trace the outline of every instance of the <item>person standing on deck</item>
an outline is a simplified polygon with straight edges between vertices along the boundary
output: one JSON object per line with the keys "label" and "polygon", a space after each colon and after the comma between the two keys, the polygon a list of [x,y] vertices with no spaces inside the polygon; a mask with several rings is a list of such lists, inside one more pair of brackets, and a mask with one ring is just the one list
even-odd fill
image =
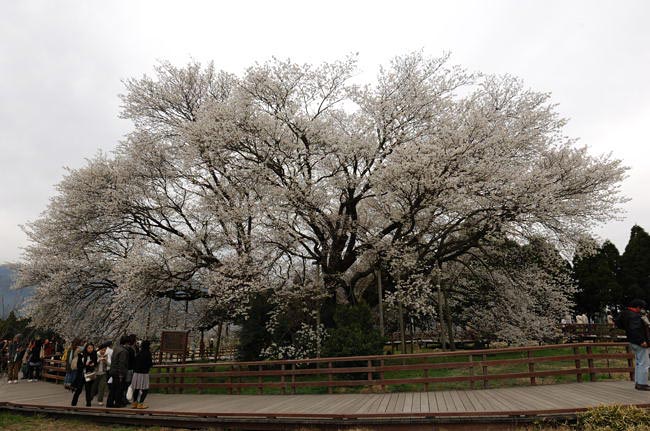
{"label": "person standing on deck", "polygon": [[76,406],[81,393],[85,388],[86,408],[91,406],[93,382],[96,376],[97,354],[94,350],[94,346],[92,343],[88,343],[83,350],[77,354],[76,358],[77,364],[76,368],[77,372],[73,385],[74,391],[73,398],[71,404],[72,406]]}
{"label": "person standing on deck", "polygon": [[627,308],[620,313],[616,320],[616,326],[621,329],[625,330],[631,348],[635,354],[635,389],[650,391],[650,386],[648,386],[648,369],[650,366],[649,348],[650,336],[650,328],[643,322],[641,311],[645,309],[647,305],[645,301],[640,299],[634,299],[629,304]]}
{"label": "person standing on deck", "polygon": [[28,359],[28,382],[34,382],[40,379],[40,372],[42,364],[41,359],[42,361],[41,354],[43,345],[41,339],[40,341],[40,336],[36,336],[31,346],[31,347]]}
{"label": "person standing on deck", "polygon": [[145,409],[149,407],[143,403],[148,393],[149,385],[149,372],[153,365],[152,357],[150,349],[150,342],[147,340],[142,341],[140,350],[136,356],[135,361],[133,378],[131,384],[134,392],[132,408]]}
{"label": "person standing on deck", "polygon": [[97,395],[97,400],[99,405],[103,405],[104,395],[108,392],[107,377],[110,366],[110,358],[107,351],[108,345],[104,342],[99,348],[97,355],[96,377],[93,383],[92,393]]}
{"label": "person standing on deck", "polygon": [[9,346],[8,351],[8,383],[14,384],[18,383],[18,374],[20,370],[25,353],[25,349],[20,335],[16,335]]}
{"label": "person standing on deck", "polygon": [[125,405],[123,401],[125,382],[128,369],[128,352],[125,348],[125,346],[128,342],[128,336],[122,336],[119,344],[113,350],[111,357],[111,365],[109,371],[109,380],[111,380],[109,395],[107,402],[107,407],[124,407]]}
{"label": "person standing on deck", "polygon": [[74,338],[71,343],[70,347],[65,350],[62,358],[65,362],[66,366],[66,374],[64,380],[64,387],[67,389],[72,390],[72,385],[76,379],[77,371],[77,361],[78,355],[82,350],[81,344],[81,340],[77,338]]}

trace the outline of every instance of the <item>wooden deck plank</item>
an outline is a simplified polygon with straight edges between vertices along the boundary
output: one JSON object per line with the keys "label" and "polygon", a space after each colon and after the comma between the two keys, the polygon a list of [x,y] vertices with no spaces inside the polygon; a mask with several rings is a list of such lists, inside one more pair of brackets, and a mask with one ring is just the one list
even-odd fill
{"label": "wooden deck plank", "polygon": [[[230,414],[243,413],[284,414],[333,414],[350,415],[361,414],[451,412],[465,413],[470,412],[533,411],[583,408],[603,404],[650,404],[650,393],[634,390],[632,381],[602,381],[549,385],[526,386],[475,390],[373,394],[274,395],[150,394],[147,400],[152,410],[169,412],[206,413],[212,414],[219,413]],[[0,381],[0,401],[58,407],[69,406],[72,394],[61,386],[48,383],[32,383],[22,382],[13,386]]]}
{"label": "wooden deck plank", "polygon": [[416,392],[414,393],[413,393],[411,409],[411,412],[420,412],[421,396],[421,392]]}
{"label": "wooden deck plank", "polygon": [[455,391],[458,395],[462,402],[466,411],[477,411],[477,409],[472,401],[467,394],[467,391]]}
{"label": "wooden deck plank", "polygon": [[454,411],[458,411],[465,412],[466,410],[457,392],[457,391],[452,390],[448,392],[453,401],[454,406]]}
{"label": "wooden deck plank", "polygon": [[381,401],[378,407],[377,411],[381,413],[386,412],[390,401],[390,395],[392,394],[383,394]]}
{"label": "wooden deck plank", "polygon": [[450,393],[448,391],[444,391],[440,393],[440,395],[444,401],[445,407],[445,409],[440,411],[446,412],[453,411],[457,411],[453,400]]}
{"label": "wooden deck plank", "polygon": [[436,394],[435,392],[428,392],[427,394],[429,401],[429,411],[432,412],[437,412],[439,411]]}
{"label": "wooden deck plank", "polygon": [[406,393],[399,393],[398,395],[398,399],[395,410],[397,412],[403,412],[406,398]]}
{"label": "wooden deck plank", "polygon": [[369,394],[364,398],[366,398],[363,403],[359,406],[357,410],[354,411],[357,413],[367,413],[375,411],[375,409],[373,409],[373,406],[376,402],[378,398],[379,398],[377,394]]}
{"label": "wooden deck plank", "polygon": [[421,393],[420,402],[420,412],[428,412],[430,411],[428,394],[427,392],[423,392]]}
{"label": "wooden deck plank", "polygon": [[386,408],[386,412],[396,412],[397,410],[398,394],[394,393],[391,393],[389,398],[389,402],[387,407]]}
{"label": "wooden deck plank", "polygon": [[405,400],[402,412],[408,413],[412,412],[413,399],[414,393],[405,393]]}
{"label": "wooden deck plank", "polygon": [[481,397],[477,395],[477,391],[467,390],[463,391],[466,395],[471,401],[476,411],[489,411],[490,409],[488,403]]}

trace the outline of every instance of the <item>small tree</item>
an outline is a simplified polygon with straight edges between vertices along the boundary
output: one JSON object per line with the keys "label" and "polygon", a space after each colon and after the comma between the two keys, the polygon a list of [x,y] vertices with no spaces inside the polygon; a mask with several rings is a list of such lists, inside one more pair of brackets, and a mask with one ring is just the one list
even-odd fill
{"label": "small tree", "polygon": [[641,227],[636,225],[632,227],[629,241],[621,258],[621,275],[620,280],[623,287],[623,304],[634,298],[642,298],[647,301],[650,300],[650,235]]}
{"label": "small tree", "polygon": [[336,309],[334,316],[335,328],[331,329],[324,347],[324,352],[326,356],[335,357],[352,356],[379,355],[383,353],[383,348],[385,340],[380,334],[376,327],[370,308],[364,303],[353,305],[339,305]]}
{"label": "small tree", "polygon": [[618,281],[620,255],[614,244],[606,240],[593,254],[575,255],[573,263],[573,276],[577,286],[577,291],[575,297],[577,312],[585,312],[591,316],[603,310],[605,306],[612,305],[624,301],[621,297],[621,287]]}

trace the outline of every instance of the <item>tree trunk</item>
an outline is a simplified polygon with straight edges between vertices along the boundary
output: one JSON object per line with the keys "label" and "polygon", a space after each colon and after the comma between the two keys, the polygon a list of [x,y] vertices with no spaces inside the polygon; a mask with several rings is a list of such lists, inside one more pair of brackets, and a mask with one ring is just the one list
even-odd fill
{"label": "tree trunk", "polygon": [[443,298],[441,286],[441,265],[438,261],[438,268],[436,276],[436,284],[438,304],[438,319],[440,338],[441,347],[444,351],[447,347],[447,344],[445,330],[446,326],[443,309]]}
{"label": "tree trunk", "polygon": [[414,339],[415,333],[414,324],[411,318],[409,318],[409,322],[410,342],[410,347],[411,353],[414,353]]}
{"label": "tree trunk", "polygon": [[406,353],[406,340],[404,322],[404,317],[403,308],[401,303],[400,301],[398,308],[399,314],[398,312],[399,328],[400,328],[401,354]]}
{"label": "tree trunk", "polygon": [[385,335],[384,323],[383,304],[382,280],[381,277],[381,269],[377,269],[375,273],[377,278],[378,300],[379,319],[380,333],[383,338]]}
{"label": "tree trunk", "polygon": [[453,327],[452,317],[449,308],[447,294],[443,290],[443,296],[444,306],[446,321],[446,326],[448,333],[448,338],[451,351],[456,349],[455,345]]}
{"label": "tree trunk", "polygon": [[218,331],[216,344],[215,349],[215,361],[217,361],[219,357],[220,346],[221,342],[222,335],[223,323],[221,320],[218,325]]}
{"label": "tree trunk", "polygon": [[337,304],[337,291],[341,290],[347,294],[347,287],[343,281],[338,276],[329,274],[323,270],[322,273],[323,285],[324,289],[328,294],[327,298],[323,300],[320,310],[320,314],[321,322],[325,328],[331,328],[335,327],[334,316]]}

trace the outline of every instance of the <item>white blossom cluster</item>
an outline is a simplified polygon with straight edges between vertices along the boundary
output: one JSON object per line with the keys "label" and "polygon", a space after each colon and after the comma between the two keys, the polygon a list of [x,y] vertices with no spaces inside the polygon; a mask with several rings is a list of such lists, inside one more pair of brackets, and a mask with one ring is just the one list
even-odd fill
{"label": "white blossom cluster", "polygon": [[[356,58],[313,66],[277,60],[251,66],[241,77],[194,63],[179,68],[164,62],[157,67],[156,76],[127,80],[122,116],[132,121],[135,127],[112,155],[100,154],[81,168],[68,171],[44,215],[26,227],[30,239],[20,271],[19,286],[37,286],[28,312],[36,324],[67,332],[95,330],[107,336],[137,325],[186,325],[204,329],[246,314],[251,295],[272,290],[278,304],[297,287],[309,312],[317,310],[324,297],[336,296],[341,303],[357,301],[378,265],[390,268],[386,289],[389,305],[400,303],[421,316],[439,315],[439,283],[451,310],[477,283],[453,281],[442,273],[469,266],[470,256],[496,238],[526,242],[536,235],[562,246],[572,245],[596,224],[614,217],[622,200],[618,190],[626,168],[609,156],[593,156],[562,133],[565,120],[559,117],[547,94],[530,91],[513,77],[473,74],[449,63],[448,56],[430,59],[418,53],[397,57],[368,85],[355,84]],[[515,282],[506,270],[483,270],[491,276],[490,307],[513,309],[512,327],[492,330],[511,340],[531,337],[519,317],[538,329],[548,323],[534,313],[565,309],[568,293],[524,265]],[[303,331],[305,346],[268,351],[274,356],[295,357],[312,351],[313,340],[322,340],[317,320],[310,316]],[[555,306],[543,310],[539,296]],[[293,277],[302,273],[302,282],[293,284]],[[190,301],[192,305],[186,314],[182,305]]]}

